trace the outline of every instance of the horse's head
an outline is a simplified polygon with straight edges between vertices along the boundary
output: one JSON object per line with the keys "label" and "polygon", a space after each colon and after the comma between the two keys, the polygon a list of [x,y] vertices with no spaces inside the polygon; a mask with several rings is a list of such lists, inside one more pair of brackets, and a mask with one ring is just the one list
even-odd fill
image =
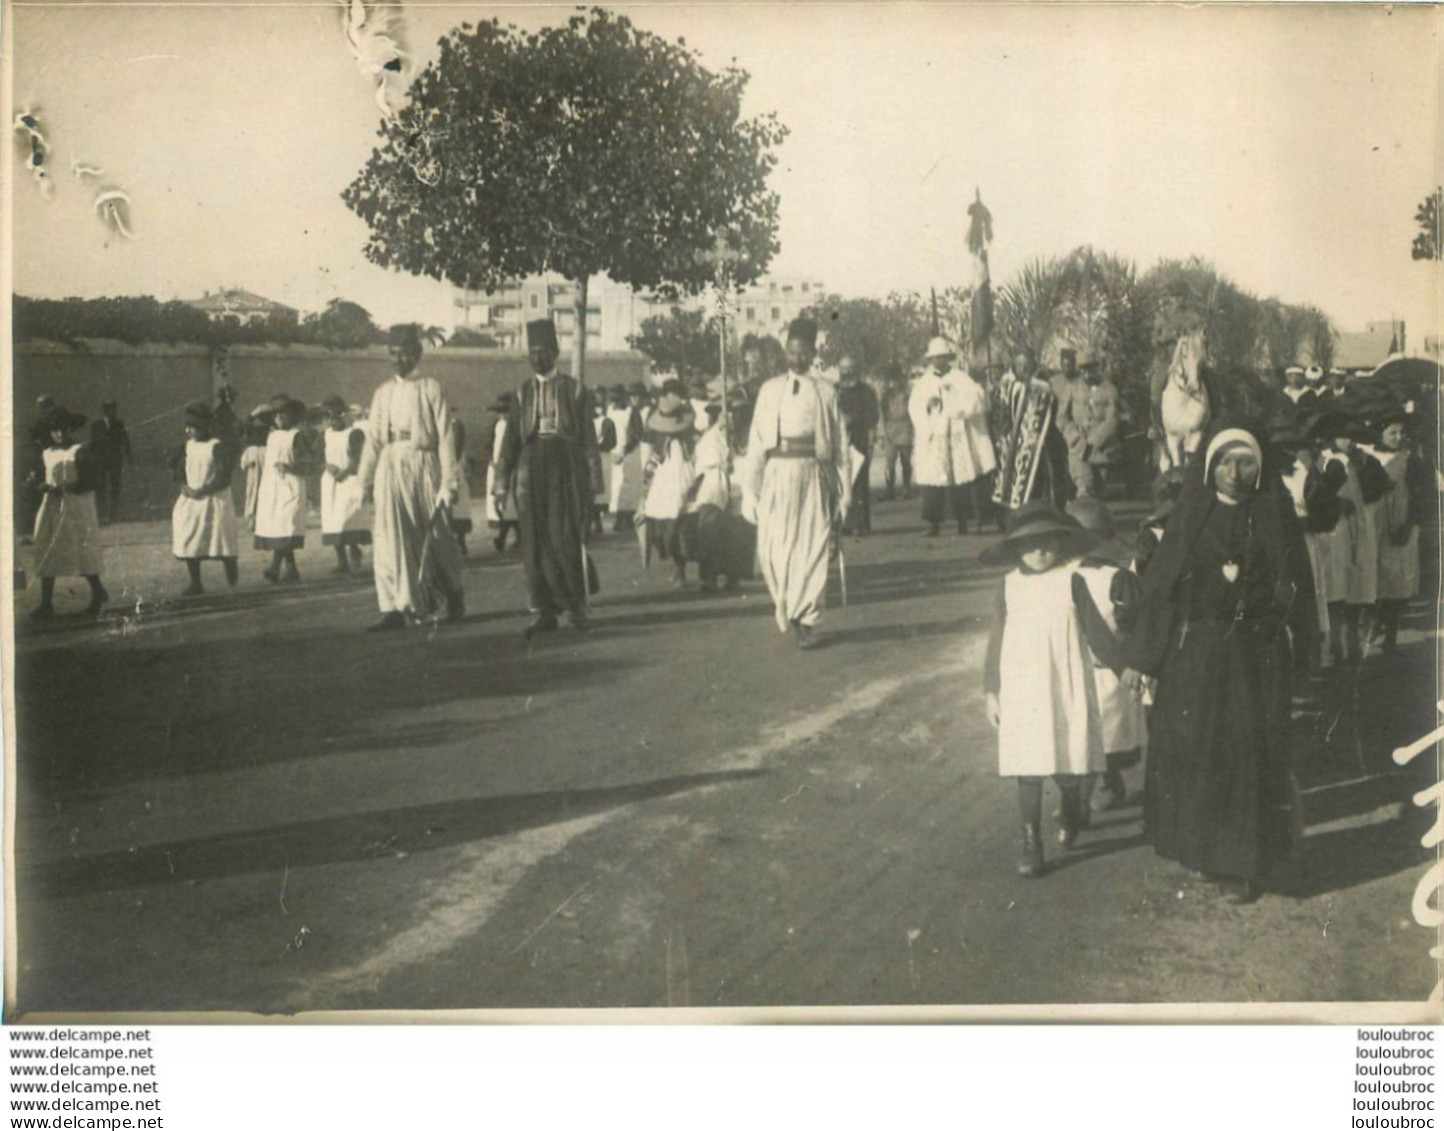
{"label": "horse's head", "polygon": [[1199,372],[1205,357],[1205,337],[1202,329],[1195,329],[1181,335],[1175,345],[1169,372],[1169,380],[1194,396],[1198,395],[1202,387]]}

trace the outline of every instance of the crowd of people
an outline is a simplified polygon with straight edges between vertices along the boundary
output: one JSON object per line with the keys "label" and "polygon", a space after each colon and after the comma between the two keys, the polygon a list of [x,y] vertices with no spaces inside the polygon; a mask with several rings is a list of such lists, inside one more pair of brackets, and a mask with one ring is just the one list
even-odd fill
{"label": "crowd of people", "polygon": [[[703,593],[732,590],[759,573],[774,603],[776,626],[805,651],[817,648],[831,569],[847,536],[871,531],[870,456],[882,442],[887,494],[919,488],[925,533],[1000,531],[981,562],[1004,567],[983,672],[985,711],[998,731],[998,772],[1018,781],[1025,877],[1046,872],[1041,799],[1049,777],[1060,792],[1058,843],[1071,849],[1099,810],[1127,802],[1125,772],[1143,762],[1146,834],[1160,854],[1230,884],[1232,898],[1247,902],[1291,847],[1295,800],[1288,731],[1294,680],[1395,649],[1402,612],[1421,586],[1420,532],[1438,506],[1423,450],[1433,433],[1409,405],[1359,406],[1344,375],[1289,369],[1267,419],[1215,418],[1193,462],[1158,478],[1153,509],[1125,548],[1103,497],[1121,449],[1119,395],[1090,351],[1060,350],[1058,373],[1045,374],[1029,350],[1016,351],[1006,371],[976,380],[943,337],[930,340],[914,377],[872,389],[849,357],[831,371],[817,363],[817,323],[801,317],[788,328],[784,373],[726,391],[676,378],[593,390],[558,369],[558,338],[550,320],[526,326],[532,376],[490,406],[485,511],[499,554],[514,534],[526,575],[529,638],[561,628],[590,632],[590,603],[602,583],[588,543],[608,532],[636,537],[644,565],[663,560],[680,586],[695,563]],[[358,572],[369,547],[381,632],[465,614],[462,562],[471,525],[464,426],[434,379],[423,374],[419,329],[404,325],[390,337],[396,372],[363,408],[331,395],[313,409],[283,393],[238,420],[231,392],[184,408],[184,441],[173,453],[172,553],[188,570],[188,596],[203,593],[202,563],[219,560],[228,586],[238,585],[243,528],[270,558],[262,577],[278,587],[300,579],[295,556],[307,539],[309,499],[318,496],[322,543],[335,549],[337,574]],[[35,618],[51,618],[56,577],[85,577],[94,614],[106,604],[99,528],[130,450],[123,425],[108,402],[88,444],[75,439],[86,418],[43,397],[25,449],[21,515],[33,514],[33,567],[42,587]]]}

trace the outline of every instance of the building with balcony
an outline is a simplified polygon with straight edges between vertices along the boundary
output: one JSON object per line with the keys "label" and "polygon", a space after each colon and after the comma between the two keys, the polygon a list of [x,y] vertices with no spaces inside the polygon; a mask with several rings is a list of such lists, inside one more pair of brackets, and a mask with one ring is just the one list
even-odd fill
{"label": "building with balcony", "polygon": [[[550,274],[511,282],[492,293],[458,289],[453,300],[452,333],[463,328],[490,335],[503,350],[525,351],[525,323],[547,318],[555,324],[562,354],[570,352],[576,331],[575,282]],[[609,352],[630,350],[628,338],[637,333],[643,320],[667,309],[667,304],[601,276],[591,280],[588,287],[587,334],[588,349]]]}

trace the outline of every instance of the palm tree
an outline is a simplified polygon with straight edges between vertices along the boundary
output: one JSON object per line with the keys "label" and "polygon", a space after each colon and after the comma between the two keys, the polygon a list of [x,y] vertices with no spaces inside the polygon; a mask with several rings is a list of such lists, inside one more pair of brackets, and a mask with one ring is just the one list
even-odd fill
{"label": "palm tree", "polygon": [[1023,348],[1029,349],[1040,361],[1055,343],[1064,320],[1063,312],[1069,293],[1068,277],[1061,263],[1055,258],[1034,260],[1024,265],[1016,277],[1000,290],[996,310],[996,326],[1003,343],[1010,352]]}

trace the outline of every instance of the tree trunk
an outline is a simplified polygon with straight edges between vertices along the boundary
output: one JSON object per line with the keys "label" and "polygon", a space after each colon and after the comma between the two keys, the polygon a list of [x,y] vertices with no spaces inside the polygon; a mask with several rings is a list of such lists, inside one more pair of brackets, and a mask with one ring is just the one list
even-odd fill
{"label": "tree trunk", "polygon": [[577,280],[575,291],[576,296],[575,301],[574,338],[572,346],[572,376],[585,385],[585,366],[587,335],[588,277],[583,277]]}

